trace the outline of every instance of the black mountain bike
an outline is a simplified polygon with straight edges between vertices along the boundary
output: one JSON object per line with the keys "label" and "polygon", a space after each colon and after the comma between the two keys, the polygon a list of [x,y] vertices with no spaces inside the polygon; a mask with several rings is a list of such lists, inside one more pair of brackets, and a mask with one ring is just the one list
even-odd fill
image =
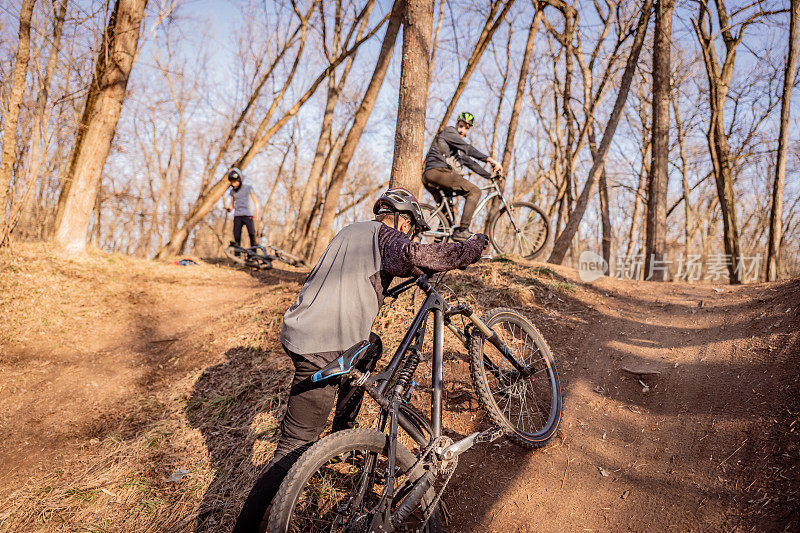
{"label": "black mountain bike", "polygon": [[[355,367],[369,344],[364,340],[313,376],[312,380],[348,379],[365,390],[381,406],[376,429],[361,428],[339,431],[319,440],[293,465],[274,499],[269,517],[268,532],[308,532],[441,531],[443,526],[439,502],[462,453],[477,443],[492,441],[505,434],[518,444],[529,448],[541,448],[553,438],[559,426],[562,408],[560,384],[554,357],[538,330],[518,312],[502,308],[494,309],[479,318],[465,302],[451,307],[430,283],[428,274],[402,282],[385,293],[394,298],[416,285],[427,295],[391,361],[381,373],[361,372]],[[472,381],[480,403],[496,426],[455,441],[442,433],[443,335],[446,326],[469,350]],[[416,382],[412,379],[421,359],[426,323],[432,314],[433,324],[431,423],[409,404]],[[413,452],[397,439],[400,427],[415,443]],[[461,315],[461,329],[452,320]]]}
{"label": "black mountain bike", "polygon": [[[496,182],[503,176],[495,174],[489,185],[479,188],[483,192],[489,192],[487,196],[482,199],[476,208],[475,213],[479,213],[488,206],[492,199],[499,198],[500,204],[499,208],[489,221],[488,235],[495,249],[500,253],[515,253],[526,259],[533,259],[543,251],[549,236],[549,224],[546,214],[531,202],[508,202]],[[454,197],[461,195],[459,191],[440,190],[443,199],[435,206],[420,204],[425,219],[431,229],[421,235],[421,242],[446,242],[452,235],[455,225],[455,213]]]}
{"label": "black mountain bike", "polygon": [[[281,249],[271,245],[260,245],[247,248],[242,247],[232,241],[222,250],[225,256],[235,263],[261,270],[267,270],[272,268],[272,262],[278,260],[293,266],[301,267],[305,266],[305,262],[300,258]],[[268,247],[271,253],[267,252]]]}

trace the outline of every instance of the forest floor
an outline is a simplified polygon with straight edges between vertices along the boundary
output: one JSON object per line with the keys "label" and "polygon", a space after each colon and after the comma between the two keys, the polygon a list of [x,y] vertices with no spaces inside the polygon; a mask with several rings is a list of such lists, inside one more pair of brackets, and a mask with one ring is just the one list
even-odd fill
{"label": "forest floor", "polygon": [[[281,318],[301,286],[306,272],[283,266],[262,274],[210,264],[185,267],[96,252],[78,260],[52,255],[44,245],[20,245],[0,257],[0,531],[228,531],[255,477],[272,454],[292,368],[277,341]],[[800,280],[740,286],[637,282],[603,279],[585,285],[570,268],[503,260],[482,263],[445,278],[452,290],[482,312],[498,306],[519,308],[540,329],[556,356],[562,378],[564,410],[560,433],[544,450],[526,451],[503,439],[478,446],[464,454],[444,498],[450,519],[446,531],[575,531],[800,530]],[[445,424],[453,437],[489,426],[472,392],[466,354],[447,334]],[[413,300],[405,296],[382,311],[375,325],[390,353],[409,322]],[[423,385],[413,399],[421,408],[430,400]],[[366,425],[374,408],[366,402],[362,417]]]}

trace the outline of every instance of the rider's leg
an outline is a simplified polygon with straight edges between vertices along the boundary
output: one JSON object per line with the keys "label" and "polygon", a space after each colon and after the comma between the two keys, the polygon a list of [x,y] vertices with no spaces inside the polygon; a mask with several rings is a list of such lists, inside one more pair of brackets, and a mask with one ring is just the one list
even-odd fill
{"label": "rider's leg", "polygon": [[473,216],[476,208],[481,196],[480,188],[465,179],[458,176],[462,182],[460,185],[461,190],[466,191],[464,209],[459,227],[468,231]]}
{"label": "rider's leg", "polygon": [[244,217],[244,224],[246,227],[248,232],[250,247],[253,247],[258,245],[255,228],[254,221],[252,216],[247,216],[249,217]]}
{"label": "rider's leg", "polygon": [[426,171],[423,176],[423,183],[427,182],[441,188],[453,190],[465,196],[465,204],[460,223],[457,229],[461,229],[463,234],[467,232],[476,208],[481,196],[481,192],[479,188],[458,174],[447,169],[437,169],[439,168]]}
{"label": "rider's leg", "polygon": [[[332,408],[337,388],[335,382],[324,384],[312,383],[309,377],[325,365],[319,365],[328,354],[310,354],[304,357],[286,350],[295,365],[295,372],[287,405],[287,411],[280,426],[281,432],[274,456],[259,476],[240,513],[233,531],[237,533],[257,531],[264,514],[278,490],[281,483],[290,469],[305,450],[309,448],[319,436],[324,428],[328,415]],[[334,359],[340,352],[331,352]]]}
{"label": "rider's leg", "polygon": [[241,246],[241,238],[242,230],[244,223],[244,219],[247,217],[239,216],[233,216],[233,235],[234,241],[237,246]]}
{"label": "rider's leg", "polygon": [[[333,419],[332,428],[333,432],[345,429],[350,429],[355,427],[355,422],[359,412],[364,395],[365,389],[362,387],[352,387],[350,380],[343,382],[339,387],[335,414]],[[379,336],[374,333],[370,333],[369,340],[371,344],[367,351],[366,356],[355,367],[362,372],[373,371],[382,353],[382,342]]]}

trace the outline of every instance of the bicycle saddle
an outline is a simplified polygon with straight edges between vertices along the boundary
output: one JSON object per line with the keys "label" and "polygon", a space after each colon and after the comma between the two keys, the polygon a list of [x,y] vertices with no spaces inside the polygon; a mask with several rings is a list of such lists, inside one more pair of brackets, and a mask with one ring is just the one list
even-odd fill
{"label": "bicycle saddle", "polygon": [[325,367],[312,375],[312,381],[317,382],[334,377],[349,373],[367,354],[367,350],[371,344],[368,340],[364,340],[351,347],[340,356]]}

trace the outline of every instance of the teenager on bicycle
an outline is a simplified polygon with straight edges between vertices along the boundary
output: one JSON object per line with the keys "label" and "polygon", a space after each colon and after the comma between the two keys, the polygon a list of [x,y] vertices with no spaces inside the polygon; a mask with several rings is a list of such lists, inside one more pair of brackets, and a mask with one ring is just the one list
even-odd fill
{"label": "teenager on bicycle", "polygon": [[463,112],[458,115],[456,127],[450,126],[445,128],[436,136],[426,157],[422,182],[425,187],[432,195],[437,203],[442,201],[441,191],[452,191],[465,196],[465,204],[460,223],[451,236],[454,241],[464,241],[472,235],[468,229],[481,195],[479,188],[461,176],[463,165],[484,178],[491,179],[492,174],[479,165],[476,160],[488,163],[495,172],[502,172],[502,166],[491,157],[484,154],[463,139],[474,124],[474,114]]}
{"label": "teenager on bicycle", "polygon": [[403,188],[393,188],[381,195],[374,205],[375,220],[350,224],[336,235],[306,280],[295,302],[285,314],[280,339],[295,368],[286,412],[280,427],[281,432],[273,459],[262,473],[249,495],[239,516],[234,532],[256,531],[267,508],[291,466],[319,438],[338,393],[332,431],[353,428],[365,390],[346,383],[338,384],[329,380],[313,383],[311,376],[363,340],[370,339],[369,348],[355,366],[363,371],[372,370],[380,357],[382,347],[379,337],[370,331],[384,298],[383,293],[395,276],[408,277],[422,275],[421,269],[436,272],[465,267],[477,261],[488,244],[488,238],[480,233],[461,243],[421,244],[410,240],[419,232],[427,228],[419,205],[413,194]]}
{"label": "teenager on bicycle", "polygon": [[250,200],[255,206],[255,219],[259,218],[260,207],[259,202],[251,186],[243,183],[244,179],[244,174],[238,168],[234,167],[228,172],[227,176],[230,186],[230,196],[224,200],[225,209],[229,212],[233,209],[233,233],[234,241],[237,246],[241,246],[241,236],[243,227],[247,228],[249,237],[250,247],[258,246],[253,214],[250,208]]}

